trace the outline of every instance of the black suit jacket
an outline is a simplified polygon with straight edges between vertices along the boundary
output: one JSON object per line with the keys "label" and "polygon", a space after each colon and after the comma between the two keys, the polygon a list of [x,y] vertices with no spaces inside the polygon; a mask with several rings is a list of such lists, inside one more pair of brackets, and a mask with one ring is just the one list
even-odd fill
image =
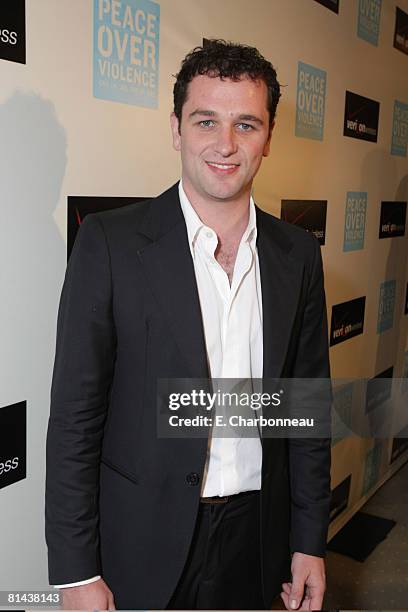
{"label": "black suit jacket", "polygon": [[[194,528],[207,449],[206,439],[158,439],[156,431],[156,383],[158,378],[208,377],[207,360],[197,286],[176,184],[156,199],[111,211],[88,215],[81,225],[67,269],[58,315],[57,340],[47,444],[46,535],[49,552],[49,578],[51,584],[70,583],[101,573],[114,594],[117,608],[164,609],[173,593],[185,563]],[[257,209],[258,246],[263,306],[264,377],[329,377],[326,317],[320,247],[314,236]],[[291,550],[324,556],[329,512],[330,443],[328,439],[304,440],[264,439],[261,493],[264,595],[267,606],[279,591],[281,581],[288,577]]]}

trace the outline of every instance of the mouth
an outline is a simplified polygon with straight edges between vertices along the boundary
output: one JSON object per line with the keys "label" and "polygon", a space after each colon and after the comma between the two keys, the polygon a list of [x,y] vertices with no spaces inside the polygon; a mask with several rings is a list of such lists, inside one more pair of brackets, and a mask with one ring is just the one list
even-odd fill
{"label": "mouth", "polygon": [[232,164],[213,162],[207,161],[206,163],[209,168],[214,172],[217,174],[221,174],[223,175],[227,174],[231,174],[237,170],[239,168],[240,164]]}

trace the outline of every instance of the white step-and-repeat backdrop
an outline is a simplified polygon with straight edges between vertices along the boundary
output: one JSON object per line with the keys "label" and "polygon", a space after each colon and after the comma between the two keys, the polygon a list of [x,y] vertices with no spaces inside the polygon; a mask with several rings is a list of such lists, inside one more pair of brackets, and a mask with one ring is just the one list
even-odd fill
{"label": "white step-and-repeat backdrop", "polygon": [[[335,402],[344,421],[359,412],[367,413],[375,404],[367,390],[372,379],[385,378],[391,383],[407,377],[407,252],[406,214],[408,191],[408,0],[159,0],[2,0],[0,7],[0,174],[1,196],[0,250],[0,590],[48,586],[43,511],[46,431],[55,340],[57,307],[69,249],[80,221],[88,212],[126,204],[134,199],[157,195],[180,177],[179,156],[172,150],[169,124],[174,76],[184,55],[207,38],[221,38],[254,45],[275,65],[283,90],[270,152],[256,180],[254,195],[259,207],[315,233],[320,240],[325,269],[333,378],[349,380],[335,387]],[[407,432],[381,438],[345,437],[344,422],[334,421],[331,535],[336,531],[407,457]],[[407,385],[398,387],[408,403]]]}

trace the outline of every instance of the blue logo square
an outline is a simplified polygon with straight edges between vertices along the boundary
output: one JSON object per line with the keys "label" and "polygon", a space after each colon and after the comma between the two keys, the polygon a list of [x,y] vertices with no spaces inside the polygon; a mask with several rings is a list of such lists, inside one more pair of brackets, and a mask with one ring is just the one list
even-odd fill
{"label": "blue logo square", "polygon": [[381,333],[393,327],[394,307],[395,307],[396,287],[396,280],[390,280],[388,281],[384,281],[380,286],[379,303],[377,327],[377,333]]}
{"label": "blue logo square", "polygon": [[359,250],[364,248],[364,243],[367,207],[367,201],[368,197],[366,192],[347,192],[346,201],[345,216],[344,235],[343,252]]}
{"label": "blue logo square", "polygon": [[158,101],[160,17],[160,5],[150,0],[94,0],[94,38],[93,61],[93,93],[96,98],[157,109]]}
{"label": "blue logo square", "polygon": [[318,140],[323,140],[326,91],[327,75],[325,71],[299,61],[298,66],[297,94],[295,136]]}
{"label": "blue logo square", "polygon": [[359,0],[358,25],[357,35],[361,38],[375,46],[378,46],[378,42],[380,26],[381,8],[382,0]]}
{"label": "blue logo square", "polygon": [[408,104],[395,100],[394,103],[393,122],[392,127],[392,133],[391,154],[397,156],[406,157],[407,153],[408,133]]}

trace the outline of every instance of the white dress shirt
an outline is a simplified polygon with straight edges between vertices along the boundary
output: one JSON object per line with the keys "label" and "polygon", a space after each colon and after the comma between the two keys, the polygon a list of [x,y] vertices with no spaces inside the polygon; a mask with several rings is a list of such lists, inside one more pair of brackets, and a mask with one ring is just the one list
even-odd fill
{"label": "white dress shirt", "polygon": [[[261,287],[259,265],[256,243],[257,232],[255,206],[251,196],[249,204],[249,221],[238,248],[231,284],[226,273],[214,256],[218,241],[216,233],[202,222],[187,197],[180,180],[179,187],[180,202],[187,228],[188,240],[195,271],[202,316],[209,369],[211,378],[242,379],[261,378],[263,366],[263,343]],[[224,496],[261,488],[262,447],[259,437],[219,437],[211,436],[201,492],[201,496]],[[99,575],[83,581],[55,586],[61,588],[84,585],[99,580]]]}
{"label": "white dress shirt", "polygon": [[[261,378],[263,366],[262,306],[259,264],[256,246],[257,229],[255,207],[251,196],[249,204],[249,221],[238,248],[231,284],[226,273],[214,256],[218,241],[216,233],[202,222],[187,197],[180,180],[179,189],[180,202],[187,228],[188,239],[196,277],[202,316],[209,369],[211,378],[242,379]],[[209,442],[209,451],[201,494],[205,496],[224,496],[261,488],[262,445],[259,437],[212,437]]]}

